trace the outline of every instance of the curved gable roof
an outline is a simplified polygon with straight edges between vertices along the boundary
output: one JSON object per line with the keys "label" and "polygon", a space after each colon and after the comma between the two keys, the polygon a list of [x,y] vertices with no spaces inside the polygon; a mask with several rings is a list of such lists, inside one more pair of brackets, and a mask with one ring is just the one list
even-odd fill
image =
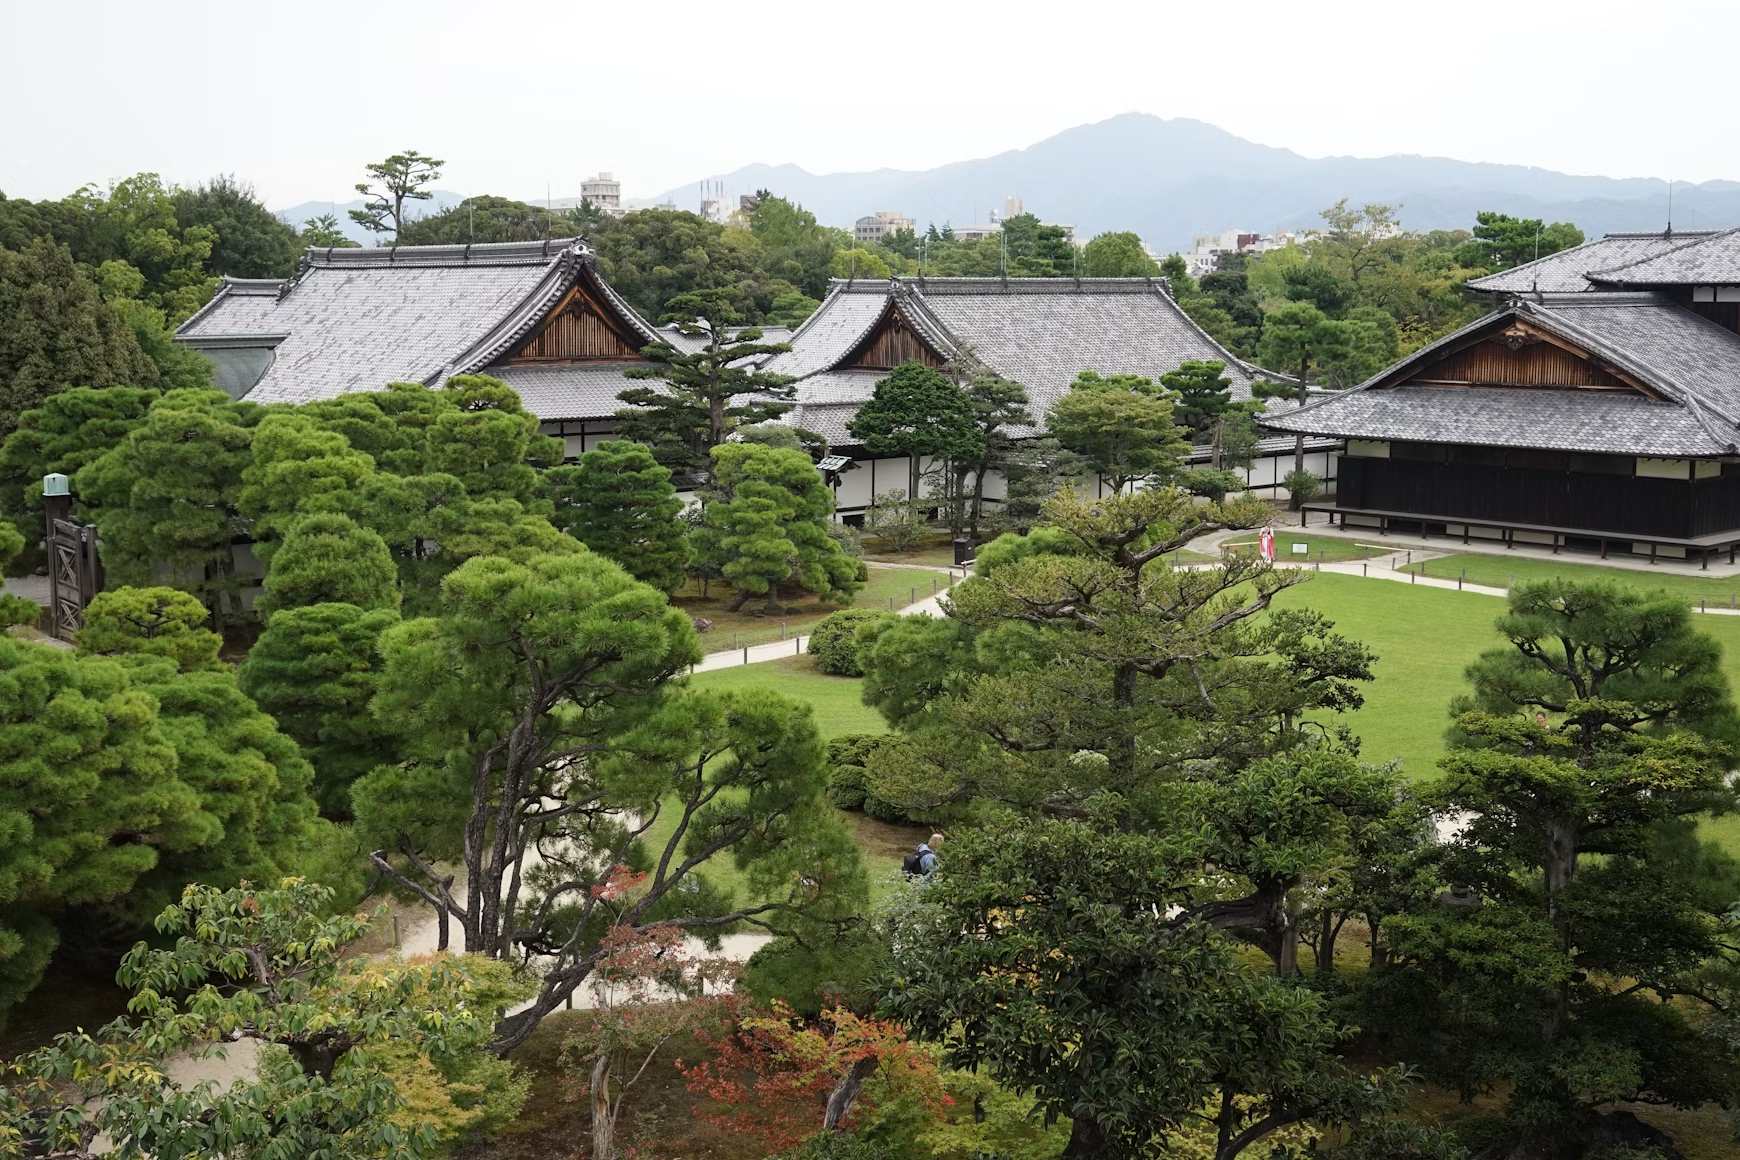
{"label": "curved gable roof", "polygon": [[[1519,299],[1420,350],[1351,390],[1329,394],[1285,413],[1263,417],[1262,425],[1275,430],[1350,438],[1385,439],[1557,449],[1651,456],[1713,456],[1733,454],[1740,443],[1740,336],[1652,294],[1578,293],[1540,301]],[[1404,382],[1413,371],[1520,320],[1586,351],[1656,392],[1660,399],[1622,393],[1507,387],[1437,387]]]}
{"label": "curved gable roof", "polygon": [[450,374],[480,370],[512,348],[578,280],[614,308],[625,328],[652,344],[664,337],[596,274],[589,250],[575,238],[538,242],[483,245],[309,250],[296,277],[286,282],[226,280],[213,300],[178,329],[176,340],[198,349],[224,342],[233,347],[254,342],[273,351],[246,397],[259,402],[308,402],[356,391],[379,390],[392,381],[438,382]]}

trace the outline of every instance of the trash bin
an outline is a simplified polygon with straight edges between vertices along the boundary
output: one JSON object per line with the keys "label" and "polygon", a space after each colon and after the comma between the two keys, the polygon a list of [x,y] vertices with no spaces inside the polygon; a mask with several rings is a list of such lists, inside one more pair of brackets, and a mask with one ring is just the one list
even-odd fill
{"label": "trash bin", "polygon": [[963,537],[953,540],[954,560],[955,566],[963,566],[973,558],[972,543],[970,539]]}

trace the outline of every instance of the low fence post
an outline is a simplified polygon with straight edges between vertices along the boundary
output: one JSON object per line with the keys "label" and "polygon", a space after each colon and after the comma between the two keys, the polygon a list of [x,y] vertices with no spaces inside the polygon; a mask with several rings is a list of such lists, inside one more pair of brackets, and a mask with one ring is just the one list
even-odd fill
{"label": "low fence post", "polygon": [[1362,573],[1362,577],[1368,577],[1368,562],[1361,560]]}
{"label": "low fence post", "polygon": [[749,646],[745,645],[742,650],[742,656],[743,658],[742,663],[746,665],[749,663]]}
{"label": "low fence post", "polygon": [[1466,578],[1466,570],[1464,567],[1460,573],[1458,579],[1458,591],[1463,590],[1463,586]]}

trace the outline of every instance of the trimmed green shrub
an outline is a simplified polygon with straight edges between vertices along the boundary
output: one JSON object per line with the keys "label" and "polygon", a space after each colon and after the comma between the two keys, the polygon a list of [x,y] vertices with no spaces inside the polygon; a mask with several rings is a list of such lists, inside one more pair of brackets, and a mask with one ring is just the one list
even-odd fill
{"label": "trimmed green shrub", "polygon": [[814,1020],[825,1009],[840,1005],[864,1015],[873,1012],[880,994],[873,983],[888,966],[889,945],[868,926],[861,925],[833,938],[807,945],[789,937],[778,937],[755,951],[745,965],[738,987],[764,1006],[777,999],[787,1002],[797,1014]]}
{"label": "trimmed green shrub", "polygon": [[1282,484],[1289,493],[1291,510],[1298,510],[1301,505],[1316,497],[1322,491],[1322,480],[1311,471],[1301,470],[1288,472]]}
{"label": "trimmed green shrub", "polygon": [[866,768],[870,755],[887,740],[886,735],[870,734],[846,734],[835,737],[827,743],[828,783],[827,793],[831,803],[842,810],[859,811],[865,808],[867,792],[867,779]]}
{"label": "trimmed green shrub", "polygon": [[816,658],[816,666],[821,672],[843,676],[863,676],[856,631],[863,625],[892,617],[890,613],[867,609],[844,609],[827,617],[817,624],[811,633],[807,651]]}

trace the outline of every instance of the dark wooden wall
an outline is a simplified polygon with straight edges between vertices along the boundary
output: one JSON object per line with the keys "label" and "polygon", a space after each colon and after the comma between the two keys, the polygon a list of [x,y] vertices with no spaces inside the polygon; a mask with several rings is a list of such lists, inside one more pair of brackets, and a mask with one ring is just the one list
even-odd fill
{"label": "dark wooden wall", "polygon": [[535,331],[508,357],[510,362],[581,361],[636,359],[640,351],[584,290],[576,286]]}
{"label": "dark wooden wall", "polygon": [[1740,529],[1740,475],[1725,475],[1703,480],[1673,480],[1523,466],[1500,467],[1470,462],[1435,462],[1343,456],[1338,467],[1337,506],[1409,513],[1450,519],[1463,518],[1579,529],[1621,537],[1625,534],[1685,538]]}
{"label": "dark wooden wall", "polygon": [[940,367],[944,363],[924,340],[898,316],[894,314],[870,338],[858,355],[849,365],[867,369],[888,370],[908,362],[917,362],[927,366]]}
{"label": "dark wooden wall", "polygon": [[1411,381],[1482,386],[1573,387],[1608,389],[1630,389],[1621,380],[1566,350],[1545,341],[1535,341],[1514,350],[1495,337],[1454,353],[1422,369],[1411,377]]}

